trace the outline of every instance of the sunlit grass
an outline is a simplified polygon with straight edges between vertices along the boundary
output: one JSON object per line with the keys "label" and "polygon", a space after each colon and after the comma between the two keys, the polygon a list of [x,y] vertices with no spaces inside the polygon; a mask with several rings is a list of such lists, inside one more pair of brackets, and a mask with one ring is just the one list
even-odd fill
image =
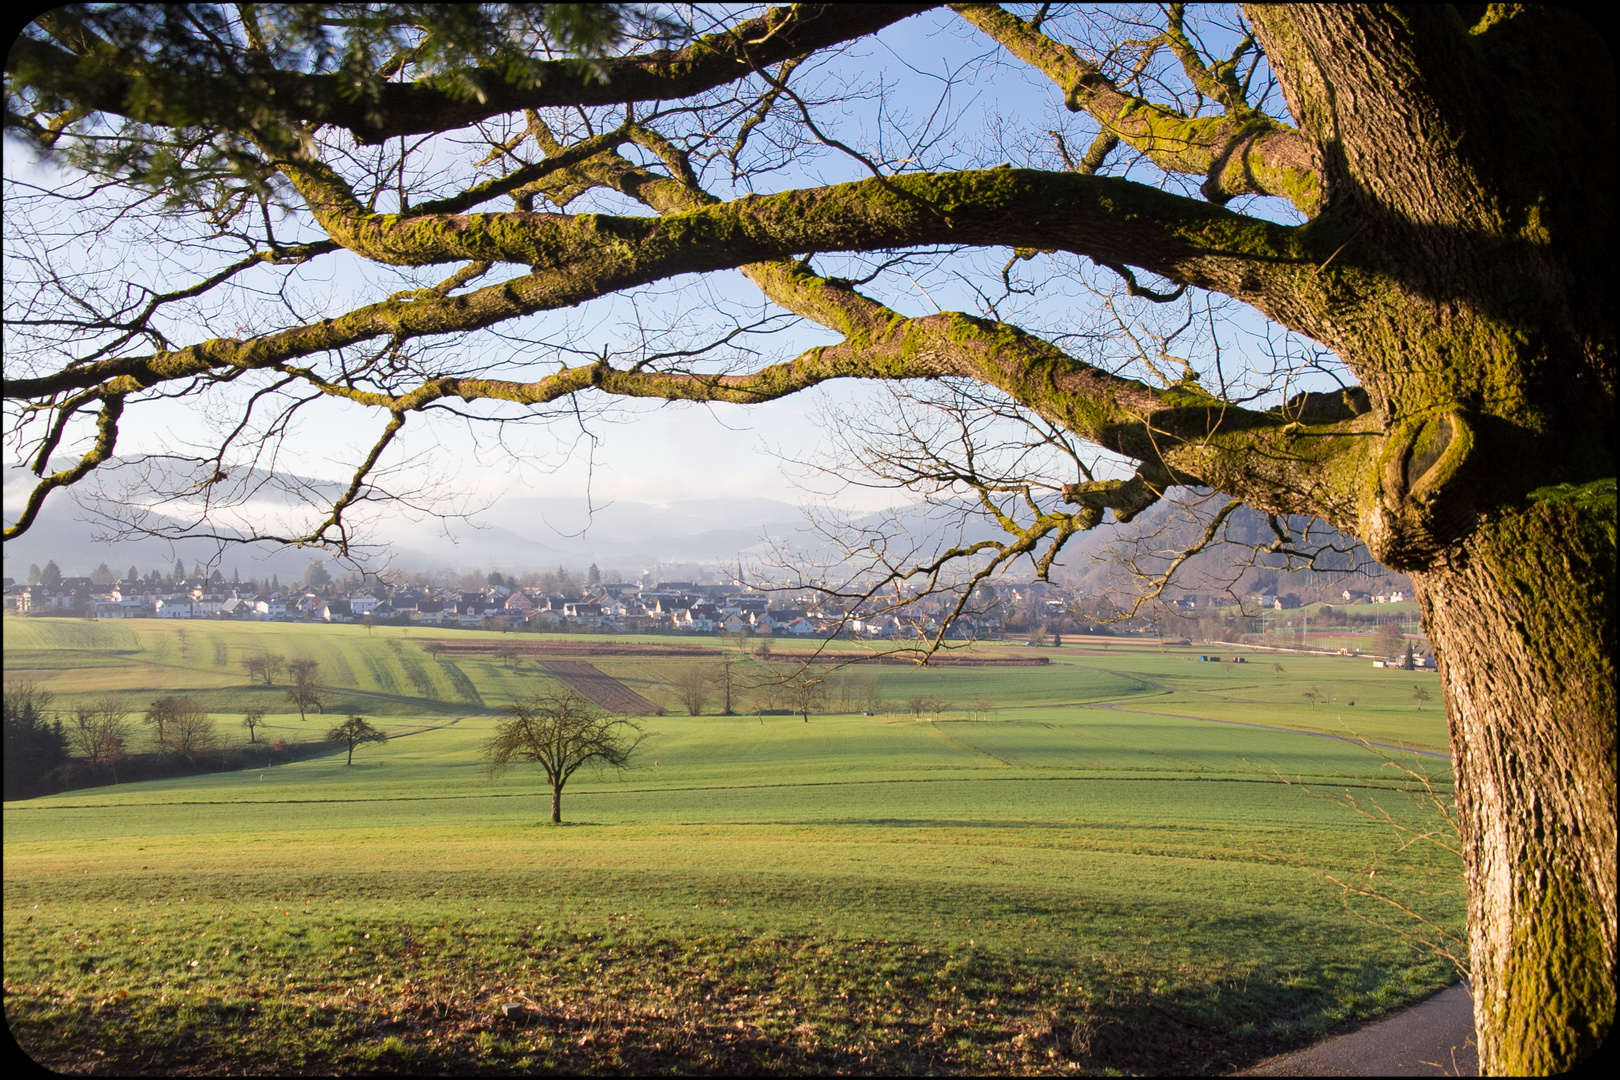
{"label": "sunlit grass", "polygon": [[[579,774],[563,796],[564,827],[549,826],[544,778],[518,768],[491,780],[477,753],[502,698],[539,677],[490,658],[457,660],[486,703],[374,714],[396,737],[384,745],[257,769],[69,792],[5,807],[5,979],[10,1028],[40,1060],[79,1072],[376,1071],[1198,1072],[1223,1070],[1409,1001],[1454,979],[1448,963],[1375,923],[1378,904],[1348,908],[1332,878],[1370,882],[1455,929],[1463,918],[1456,862],[1280,779],[1353,792],[1409,819],[1425,809],[1381,760],[1351,742],[1184,717],[1327,727],[1290,693],[1327,677],[1365,697],[1383,727],[1363,734],[1416,745],[1443,745],[1443,717],[1399,708],[1399,686],[1329,657],[1231,672],[1153,648],[1059,648],[1046,668],[881,670],[885,697],[996,698],[988,720],[959,707],[934,720],[906,714],[655,718],[639,766],[623,774]],[[361,628],[272,627],[255,631],[289,655],[331,633],[357,673],[402,655]],[[65,686],[72,655],[177,644],[171,628],[134,634],[83,640],[83,653],[49,653]],[[278,711],[268,718],[272,739],[317,735],[329,720]],[[234,650],[252,629],[222,624],[219,639]],[[1429,768],[1445,792],[1447,761],[1404,757]],[[191,633],[188,650],[212,657],[210,634]]]}

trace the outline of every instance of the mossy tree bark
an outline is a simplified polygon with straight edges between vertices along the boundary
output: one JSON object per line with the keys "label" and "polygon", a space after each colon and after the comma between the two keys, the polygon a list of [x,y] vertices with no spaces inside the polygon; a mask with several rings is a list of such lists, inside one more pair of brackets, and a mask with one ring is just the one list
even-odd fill
{"label": "mossy tree bark", "polygon": [[1413,573],[1426,628],[1439,656],[1454,753],[1468,883],[1471,957],[1481,1058],[1498,1075],[1539,1075],[1562,1071],[1596,1051],[1611,1025],[1614,1009],[1616,851],[1615,762],[1615,524],[1612,488],[1606,498],[1585,492],[1559,493],[1479,526],[1447,563]]}
{"label": "mossy tree bark", "polygon": [[[900,19],[912,8],[874,8],[851,20],[813,6],[770,14],[661,58],[616,58],[607,82],[571,90],[559,80],[450,99],[430,79],[398,86],[384,79],[363,109],[333,91],[329,76],[216,64],[184,95],[149,92],[172,84],[117,52],[61,22],[8,57],[8,72],[70,108],[17,126],[43,143],[97,111],[168,129],[225,130],[298,193],[326,240],[265,250],[222,272],[343,250],[384,265],[467,264],[438,287],[397,293],[337,316],[237,338],[98,352],[8,378],[6,394],[52,418],[33,453],[41,479],[8,536],[27,530],[45,497],[111,460],[126,406],[154,388],[271,375],[388,413],[388,428],[324,523],[289,542],[343,544],[342,514],[408,416],[439,403],[496,400],[529,407],[584,393],[742,403],[776,399],[832,379],[970,379],[996,388],[1054,427],[1141,463],[1134,479],[1067,486],[1068,510],[1043,512],[997,549],[1007,561],[1152,504],[1170,485],[1206,485],[1268,513],[1315,515],[1361,539],[1381,562],[1412,575],[1442,670],[1463,821],[1477,1024],[1486,1072],[1554,1072],[1577,1064],[1613,1025],[1616,968],[1615,577],[1614,87],[1612,58],[1590,26],[1563,9],[1323,6],[1258,7],[1248,14],[1294,123],[1252,108],[1233,64],[1203,63],[1173,4],[1162,39],[1218,115],[1191,115],[1135,96],[1074,49],[994,4],[954,4],[962,19],[1047,77],[1102,130],[1094,152],[1067,173],[1017,168],[909,173],[725,201],[705,191],[685,151],[627,113],[622,126],[562,146],[534,111],[571,95],[583,105],[694,93]],[[1247,409],[1187,378],[1152,386],[1079,359],[1017,326],[952,311],[908,319],[842,280],[815,274],[804,252],[871,251],[938,244],[1059,250],[1230,296],[1334,351],[1360,381],[1341,393],[1301,395],[1272,410]],[[346,367],[309,360],[359,344],[463,333],[670,277],[739,267],[771,301],[842,336],[791,360],[725,373],[600,359],[525,381],[451,369],[404,378]],[[522,109],[544,159],[395,214],[380,213],[309,137],[314,123],[339,125],[359,142],[487,119]],[[1167,172],[1200,176],[1200,199],[1093,172],[1116,143]],[[609,188],[655,211],[655,216],[566,213],[571,200],[591,188]],[[1227,201],[1252,194],[1285,198],[1306,220],[1295,227],[1225,209]],[[95,438],[72,467],[45,473],[71,418],[94,416]],[[460,291],[501,263],[525,267],[521,277]],[[509,212],[469,212],[498,195],[513,199]],[[628,143],[662,164],[637,164],[618,153]]]}
{"label": "mossy tree bark", "polygon": [[[1410,572],[1441,664],[1457,779],[1469,900],[1469,933],[1482,1069],[1498,1075],[1565,1071],[1594,1052],[1614,1023],[1616,965],[1615,513],[1613,278],[1601,250],[1611,242],[1613,201],[1613,70],[1608,56],[1582,48],[1582,23],[1560,12],[1536,11],[1511,37],[1488,17],[1464,29],[1457,17],[1345,7],[1258,13],[1257,21],[1297,115],[1323,151],[1327,212],[1353,215],[1370,279],[1353,306],[1320,311],[1321,326],[1357,370],[1382,421],[1384,448],[1362,477],[1363,500],[1354,531],[1387,563]],[[1507,63],[1524,72],[1559,56],[1596,81],[1554,81],[1532,108]],[[1487,111],[1526,122],[1519,138],[1484,135]],[[1603,103],[1583,109],[1583,88]],[[1332,48],[1352,36],[1365,48]]]}

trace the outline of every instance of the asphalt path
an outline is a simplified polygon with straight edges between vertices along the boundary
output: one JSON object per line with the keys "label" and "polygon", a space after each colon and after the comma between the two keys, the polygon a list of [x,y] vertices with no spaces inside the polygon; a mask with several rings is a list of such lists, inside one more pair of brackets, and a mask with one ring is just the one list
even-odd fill
{"label": "asphalt path", "polygon": [[1478,1076],[1478,1064],[1471,994],[1464,983],[1439,992],[1413,1006],[1347,1034],[1332,1037],[1307,1048],[1271,1058],[1235,1075],[1244,1076]]}

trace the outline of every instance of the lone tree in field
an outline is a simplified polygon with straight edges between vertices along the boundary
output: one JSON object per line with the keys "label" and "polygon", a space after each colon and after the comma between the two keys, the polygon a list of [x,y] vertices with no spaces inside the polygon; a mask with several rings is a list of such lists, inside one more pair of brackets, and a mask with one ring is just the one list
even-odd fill
{"label": "lone tree in field", "polygon": [[482,747],[492,776],[501,774],[513,761],[537,764],[543,767],[551,787],[551,822],[561,823],[561,796],[568,779],[581,767],[625,769],[647,734],[635,721],[610,715],[570,688],[555,694],[538,694],[530,701],[509,706],[494,735]]}
{"label": "lone tree in field", "polygon": [[258,727],[263,726],[265,714],[264,710],[255,708],[247,712],[244,717],[242,726],[249,730],[250,744],[256,742],[256,732]]}
{"label": "lone tree in field", "polygon": [[[8,53],[6,130],[59,162],[60,173],[6,179],[9,454],[40,477],[4,535],[26,533],[52,491],[77,486],[126,533],[293,542],[349,554],[354,518],[385,497],[431,416],[581,420],[573,396],[758,404],[841,378],[881,384],[871,420],[847,419],[845,470],[978,506],[1006,537],[933,549],[880,541],[848,581],[824,583],[851,616],[944,596],[927,654],[985,578],[1028,557],[1043,575],[1073,535],[1191,493],[1218,494],[1204,544],[1245,504],[1270,518],[1277,551],[1305,564],[1329,549],[1317,520],[1359,539],[1375,559],[1410,576],[1439,662],[1457,776],[1480,1058],[1486,1072],[1557,1072],[1589,1056],[1612,1026],[1616,981],[1614,74],[1604,38],[1567,7],[1319,5],[1121,10],[967,3],[705,10],[701,37],[620,6],[64,6],[38,17]],[[301,408],[323,398],[378,417],[378,436],[342,489],[289,485],[313,507],[307,521],[254,516],[264,478]],[[160,457],[139,455],[148,405],[188,396],[211,446]],[[938,77],[956,96],[889,101],[937,47],[972,51]],[[615,342],[571,337],[571,308],[607,312],[619,294],[632,329]],[[777,335],[798,317],[820,335],[793,357]],[[701,279],[735,270],[760,293],[754,304],[725,287]],[[1222,328],[1238,312],[1264,335]],[[1044,99],[1007,68],[1050,83]]]}
{"label": "lone tree in field", "polygon": [[711,666],[708,673],[708,684],[720,695],[722,708],[721,715],[728,716],[734,715],[734,701],[743,684],[738,674],[733,671],[735,661],[728,659]]}
{"label": "lone tree in field", "polygon": [[173,695],[166,695],[152,700],[141,721],[155,727],[158,746],[162,748],[168,746],[168,730],[173,721],[176,710],[180,707],[180,697]]}
{"label": "lone tree in field", "polygon": [[124,756],[128,738],[128,710],[114,697],[108,696],[74,710],[67,732],[68,741],[74,751],[92,765],[115,765]]}
{"label": "lone tree in field", "polygon": [[362,717],[351,714],[347,720],[331,728],[326,735],[327,741],[346,743],[348,751],[346,765],[352,765],[352,757],[357,746],[371,742],[386,742],[389,736],[383,731],[376,728]]}
{"label": "lone tree in field", "polygon": [[1377,628],[1373,636],[1373,648],[1381,654],[1387,657],[1394,657],[1399,655],[1406,644],[1406,640],[1399,625],[1395,623],[1385,623]]}
{"label": "lone tree in field", "polygon": [[675,691],[678,699],[692,717],[701,714],[707,702],[712,684],[710,671],[693,664],[687,664],[682,666],[671,681],[671,685]]}
{"label": "lone tree in field", "polygon": [[200,700],[189,695],[172,698],[172,706],[163,734],[162,751],[191,761],[201,754],[218,748],[219,738],[215,723]]}
{"label": "lone tree in field", "polygon": [[276,654],[260,654],[247,657],[241,661],[250,678],[262,678],[267,686],[272,686],[286,663],[286,658]]}
{"label": "lone tree in field", "polygon": [[324,715],[324,702],[315,679],[320,665],[314,659],[304,658],[295,660],[288,665],[293,675],[293,685],[285,691],[285,697],[299,710],[301,721],[307,719],[307,710],[312,707]]}
{"label": "lone tree in field", "polygon": [[278,654],[266,654],[262,657],[263,663],[263,674],[267,685],[274,685],[275,681],[279,676],[283,666],[287,663],[286,658]]}

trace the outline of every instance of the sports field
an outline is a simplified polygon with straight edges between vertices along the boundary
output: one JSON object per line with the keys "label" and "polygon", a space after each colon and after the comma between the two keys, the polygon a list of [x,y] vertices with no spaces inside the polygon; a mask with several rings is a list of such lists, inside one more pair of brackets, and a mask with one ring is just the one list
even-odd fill
{"label": "sports field", "polygon": [[[1049,666],[880,671],[881,697],[895,703],[925,694],[951,702],[936,717],[904,711],[653,718],[638,768],[570,782],[561,827],[550,826],[544,776],[515,769],[492,781],[476,755],[500,708],[546,682],[537,662],[430,652],[427,630],[216,624],[102,623],[10,619],[5,633],[7,675],[32,677],[70,705],[76,695],[194,693],[225,723],[256,704],[271,710],[271,737],[307,738],[330,721],[270,705],[282,690],[249,684],[239,660],[252,649],[320,658],[331,712],[360,711],[397,736],[384,745],[262,769],[73,792],[5,805],[5,988],[10,1028],[42,1062],[104,1072],[345,1071],[1221,1072],[1389,1009],[1455,980],[1450,963],[1414,941],[1434,928],[1339,883],[1378,894],[1455,933],[1463,921],[1459,868],[1451,855],[1320,796],[1380,807],[1413,826],[1433,820],[1400,771],[1349,736],[1428,752],[1383,754],[1450,789],[1443,713],[1410,698],[1414,676],[1342,657],[1200,663],[1197,650],[1091,643],[1044,650]],[[656,702],[691,659],[607,655],[589,662]]]}

